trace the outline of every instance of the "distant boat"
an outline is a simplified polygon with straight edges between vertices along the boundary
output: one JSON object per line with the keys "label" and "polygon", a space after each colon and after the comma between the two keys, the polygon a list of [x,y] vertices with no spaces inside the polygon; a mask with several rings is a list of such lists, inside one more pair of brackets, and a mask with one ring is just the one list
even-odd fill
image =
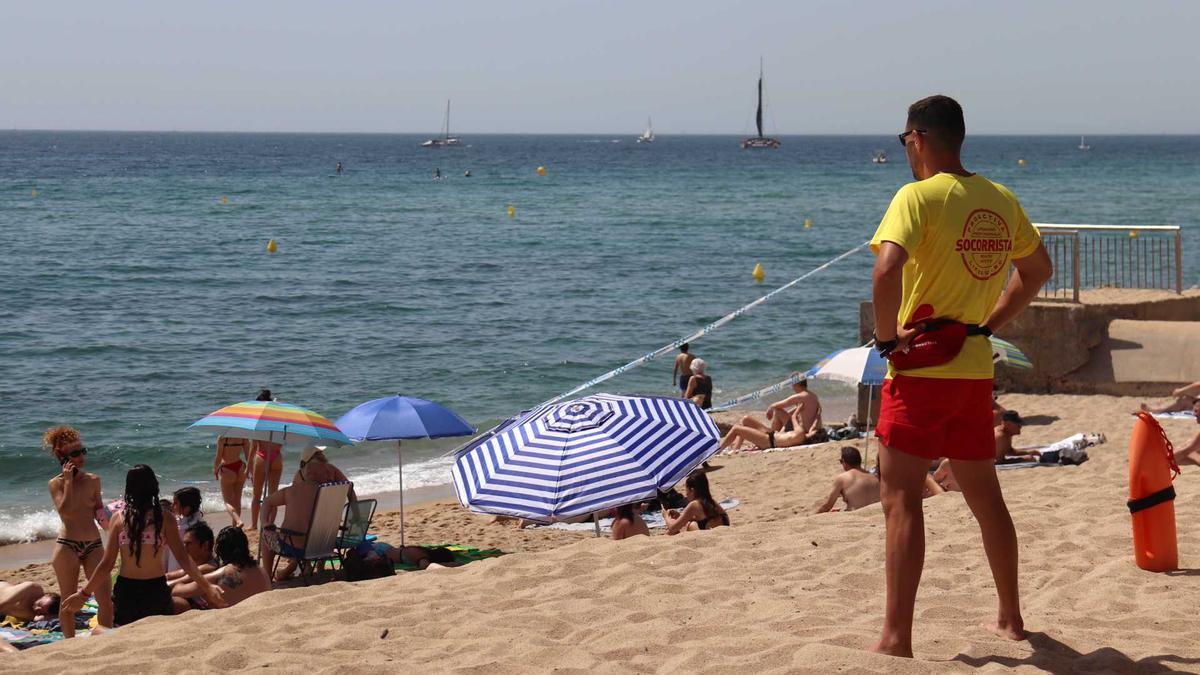
{"label": "distant boat", "polygon": [[637,143],[652,143],[655,141],[655,137],[652,126],[652,122],[649,117],[646,130],[636,139]]}
{"label": "distant boat", "polygon": [[1084,136],[1081,136],[1080,145],[1077,147],[1081,150],[1090,150],[1091,146],[1087,144]]}
{"label": "distant boat", "polygon": [[761,148],[778,149],[780,146],[780,141],[776,139],[763,136],[763,76],[762,61],[760,58],[760,76],[758,80],[756,120],[757,136],[741,140],[741,148],[745,149],[750,148]]}
{"label": "distant boat", "polygon": [[872,162],[879,164],[886,163],[888,162],[888,158],[885,151],[880,150],[873,154]]}
{"label": "distant boat", "polygon": [[450,99],[447,102],[442,134],[440,138],[429,139],[422,143],[420,147],[434,147],[461,146],[462,142],[459,138],[451,136],[449,129],[450,107]]}

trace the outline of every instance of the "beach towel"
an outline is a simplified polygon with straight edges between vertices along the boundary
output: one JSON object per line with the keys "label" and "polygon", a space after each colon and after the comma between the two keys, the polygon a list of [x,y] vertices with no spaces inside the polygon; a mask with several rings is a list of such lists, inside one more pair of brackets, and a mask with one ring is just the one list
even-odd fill
{"label": "beach towel", "polygon": [[[587,532],[595,532],[595,524],[589,521],[580,523],[567,523],[563,522],[547,524],[540,524],[530,525],[528,529],[543,528]],[[665,529],[666,523],[661,511],[654,511],[641,514],[642,519],[650,529]],[[735,498],[726,498],[718,503],[727,511],[736,508],[741,502]],[[614,518],[603,518],[599,521],[601,533],[611,534],[611,528]]]}
{"label": "beach towel", "polygon": [[[1160,419],[1195,420],[1195,414],[1190,411],[1175,411],[1177,412],[1153,413],[1153,417]],[[1136,416],[1137,412],[1132,414]]]}
{"label": "beach towel", "polygon": [[1086,449],[1106,442],[1106,436],[1101,433],[1088,434],[1079,433],[1048,445],[1040,446],[1024,446],[1014,449],[1014,453],[1019,453],[1037,450],[1040,455],[1040,461],[997,465],[997,469],[1026,468],[1030,466],[1052,466],[1081,464],[1089,459]]}
{"label": "beach towel", "polygon": [[[475,561],[498,557],[507,554],[499,549],[482,549],[456,544],[421,544],[427,548],[445,548],[453,554],[455,564],[464,565]],[[394,571],[419,571],[418,567],[401,562],[393,563]],[[335,571],[341,569],[341,564],[339,560],[335,559],[328,562]]]}

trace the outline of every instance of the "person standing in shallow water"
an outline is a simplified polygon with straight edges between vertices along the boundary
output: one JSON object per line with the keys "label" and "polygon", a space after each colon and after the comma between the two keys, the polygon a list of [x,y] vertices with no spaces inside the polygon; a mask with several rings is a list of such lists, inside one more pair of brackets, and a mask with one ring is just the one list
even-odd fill
{"label": "person standing in shallow water", "polygon": [[[872,278],[876,349],[889,360],[876,435],[882,440],[879,460],[886,539],[884,623],[874,651],[911,658],[914,609],[925,553],[922,495],[930,460],[946,456],[979,527],[999,600],[998,615],[990,630],[1007,639],[1026,638],[1019,602],[1017,536],[995,472],[992,426],[992,359],[988,336],[1015,318],[1031,302],[1053,269],[1038,234],[1013,194],[1007,189],[965,169],[959,156],[966,129],[961,106],[947,96],[931,96],[910,105],[904,132],[899,135],[916,181],[898,190],[870,244],[877,256]],[[922,335],[928,320],[957,321]],[[919,360],[932,351],[940,351],[940,358]],[[920,335],[920,350],[908,350]]]}
{"label": "person standing in shallow water", "polygon": [[[71,427],[60,426],[49,429],[44,435],[43,443],[53,455],[62,470],[49,481],[48,489],[55,508],[62,522],[52,555],[51,562],[57,579],[60,597],[68,597],[77,591],[80,568],[89,576],[94,572],[103,558],[103,548],[97,521],[106,528],[108,524],[108,515],[103,504],[99,476],[83,470],[88,450],[83,444],[78,431]],[[113,620],[113,609],[109,591],[110,585],[106,578],[97,583],[98,624],[111,628]],[[75,613],[60,606],[58,613],[64,636],[69,638],[75,635]]]}
{"label": "person standing in shallow water", "polygon": [[713,392],[712,379],[706,373],[706,364],[703,359],[695,358],[690,365],[692,375],[689,381],[683,397],[690,399],[703,409],[707,410],[712,407],[711,397]]}
{"label": "person standing in shallow water", "polygon": [[684,343],[679,346],[680,354],[676,356],[673,367],[672,380],[673,384],[677,382],[680,392],[683,393],[687,391],[689,381],[692,375],[691,364],[695,358],[690,352],[690,347],[688,343]]}

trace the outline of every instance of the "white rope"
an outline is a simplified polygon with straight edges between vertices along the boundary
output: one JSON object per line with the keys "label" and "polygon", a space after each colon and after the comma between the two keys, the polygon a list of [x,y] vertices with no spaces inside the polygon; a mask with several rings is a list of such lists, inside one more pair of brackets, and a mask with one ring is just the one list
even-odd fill
{"label": "white rope", "polygon": [[867,246],[869,242],[864,242],[856,246],[778,288],[709,324],[689,335],[679,338],[671,343],[595,378],[567,392],[546,401],[543,405],[556,402],[648,363],[661,356],[671,352],[683,344],[698,340],[779,294],[811,276],[848,257],[859,250]]}
{"label": "white rope", "polygon": [[[643,356],[584,383],[571,390],[552,398],[533,408],[535,410],[562,400],[605,381],[646,364],[657,358],[673,351],[683,344],[695,341],[707,335],[804,280],[824,270],[867,246],[870,241],[865,241],[781,286],[694,332]],[[464,449],[477,443],[480,438],[494,436],[495,427],[448,452],[443,457],[458,453]],[[788,381],[775,386],[790,384]]]}
{"label": "white rope", "polygon": [[802,373],[797,373],[787,379],[772,385],[763,388],[751,393],[725,402],[710,409],[710,412],[717,412],[729,409],[747,402],[757,400],[769,395],[777,392],[805,378]]}

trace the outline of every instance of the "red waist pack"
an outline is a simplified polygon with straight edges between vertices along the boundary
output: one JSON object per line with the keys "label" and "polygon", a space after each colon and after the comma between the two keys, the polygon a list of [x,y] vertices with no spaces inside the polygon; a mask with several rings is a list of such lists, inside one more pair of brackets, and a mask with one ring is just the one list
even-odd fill
{"label": "red waist pack", "polygon": [[967,324],[949,319],[932,319],[904,325],[905,329],[916,328],[919,332],[911,341],[906,352],[893,351],[887,357],[895,370],[900,371],[936,366],[949,362],[959,354],[967,337],[973,335],[984,335],[986,330],[975,324]]}

